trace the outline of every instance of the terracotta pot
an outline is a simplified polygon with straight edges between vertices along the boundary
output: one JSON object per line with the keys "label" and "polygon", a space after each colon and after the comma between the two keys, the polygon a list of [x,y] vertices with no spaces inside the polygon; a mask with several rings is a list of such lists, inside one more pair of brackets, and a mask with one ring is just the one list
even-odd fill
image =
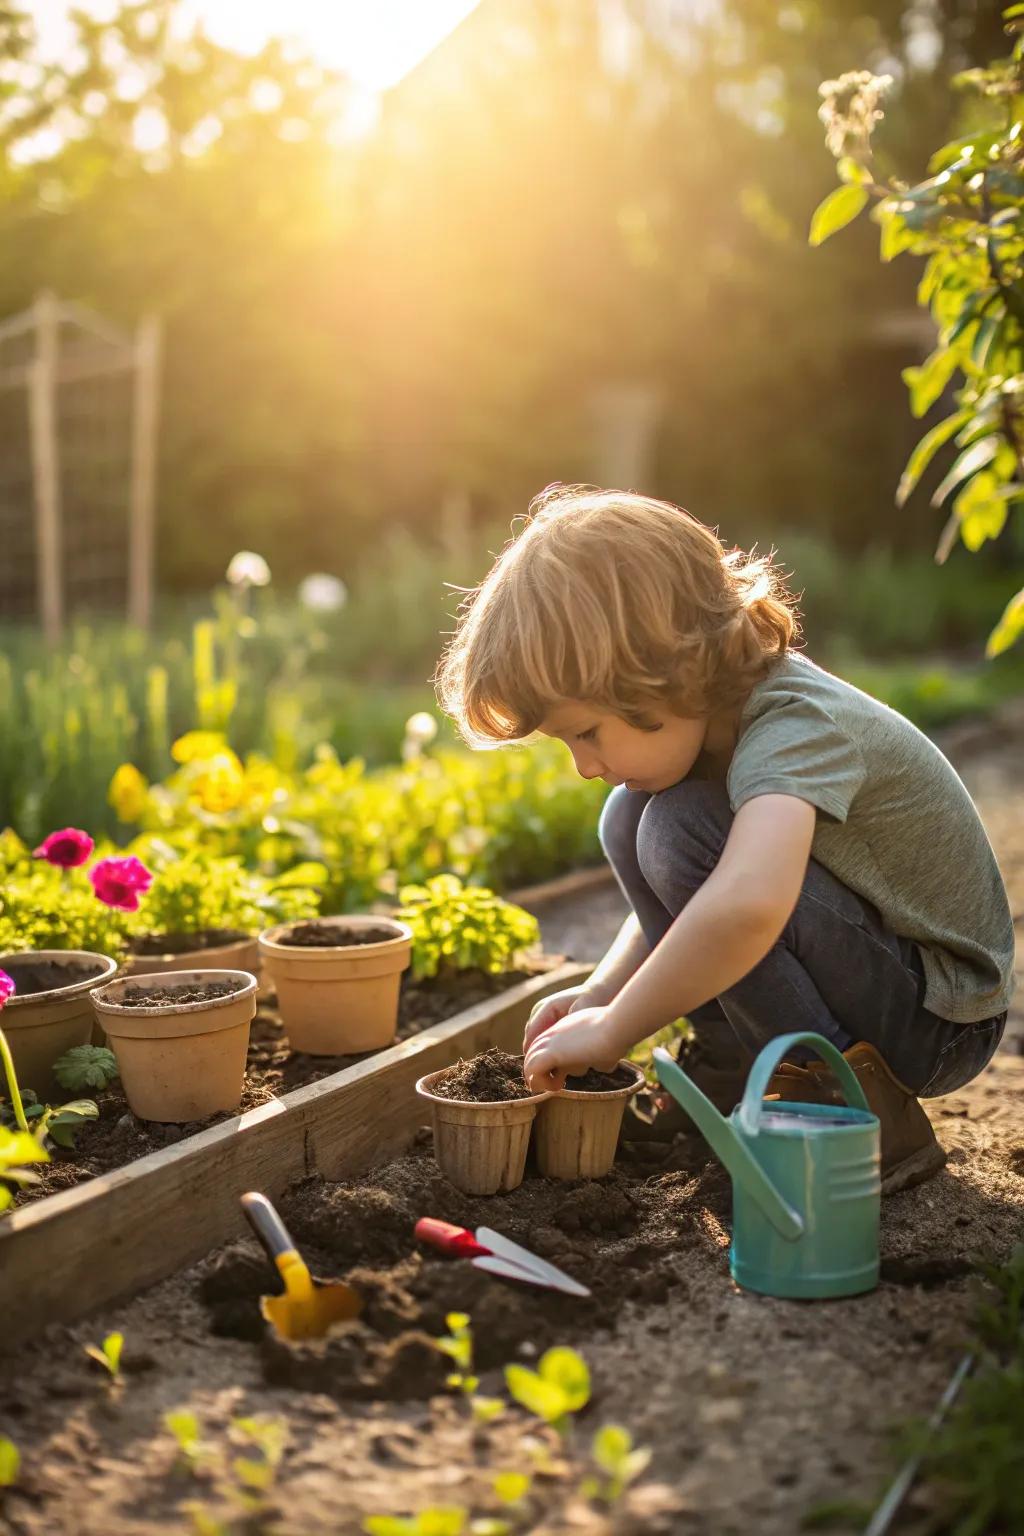
{"label": "terracotta pot", "polygon": [[536,1146],[539,1170],[542,1176],[563,1179],[590,1179],[604,1177],[613,1165],[626,1102],[644,1083],[643,1073],[629,1061],[621,1060],[618,1065],[633,1074],[633,1081],[626,1086],[606,1092],[564,1090],[550,1095],[539,1113],[536,1128]]}
{"label": "terracotta pot", "polygon": [[320,947],[289,945],[285,940],[294,923],[279,925],[260,934],[259,947],[267,978],[274,986],[284,1027],[293,1051],[326,1056],[357,1054],[381,1049],[393,1043],[396,1032],[401,975],[411,961],[411,929],[391,918],[359,915],[318,918],[315,922],[337,928],[340,933],[380,926],[393,931],[394,937],[380,942]]}
{"label": "terracotta pot", "polygon": [[532,1126],[541,1104],[550,1096],[545,1093],[518,1100],[475,1102],[448,1099],[432,1092],[433,1085],[449,1068],[422,1077],[416,1084],[416,1093],[431,1106],[435,1157],[441,1172],[459,1189],[470,1195],[489,1195],[515,1190],[522,1182]]}
{"label": "terracotta pot", "polygon": [[0,1015],[0,1022],[10,1046],[20,1087],[30,1088],[42,1099],[56,1087],[51,1070],[54,1062],[70,1048],[90,1043],[94,1018],[90,992],[117,973],[117,961],[105,955],[83,951],[45,950],[0,954],[0,968],[9,973],[18,987],[20,976],[26,976],[30,966],[41,964],[89,965],[91,975],[45,991],[15,993]]}
{"label": "terracotta pot", "polygon": [[242,970],[258,976],[261,962],[257,937],[246,936],[228,943],[182,952],[171,951],[154,955],[131,955],[125,967],[126,974],[134,975],[213,969]]}
{"label": "terracotta pot", "polygon": [[[256,1007],[256,977],[242,970],[196,970],[135,976],[111,982],[92,995],[93,1007],[117,1059],[121,1080],[130,1108],[141,1119],[162,1122],[188,1122],[237,1109],[241,1099],[250,1026]],[[155,1002],[139,1007],[123,1006],[124,989],[135,986],[171,987],[187,983],[199,984],[226,981],[235,983],[237,989],[227,996],[196,1003]]]}

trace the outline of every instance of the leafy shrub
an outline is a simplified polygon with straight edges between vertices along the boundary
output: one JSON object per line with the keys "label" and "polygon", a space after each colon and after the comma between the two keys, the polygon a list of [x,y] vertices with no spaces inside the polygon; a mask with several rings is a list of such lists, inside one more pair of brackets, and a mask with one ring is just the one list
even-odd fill
{"label": "leafy shrub", "polygon": [[74,1091],[81,1091],[87,1088],[102,1090],[119,1076],[116,1058],[109,1048],[88,1044],[74,1047],[58,1058],[53,1067],[53,1075],[61,1087]]}
{"label": "leafy shrub", "polygon": [[413,936],[412,967],[415,978],[433,978],[445,970],[477,969],[496,974],[511,968],[522,951],[540,941],[539,925],[535,917],[485,888],[465,885],[454,875],[438,875],[423,885],[408,885],[400,891],[400,906],[395,915],[409,925]]}
{"label": "leafy shrub", "polygon": [[[240,857],[208,858],[197,852],[182,854],[150,842],[146,853],[154,870],[154,881],[141,906],[138,918],[146,935],[190,935],[218,929],[251,934],[274,923],[314,917],[319,909],[319,893],[286,877],[276,881],[246,869]],[[327,871],[320,865],[306,865],[299,872],[301,878],[325,882]]]}

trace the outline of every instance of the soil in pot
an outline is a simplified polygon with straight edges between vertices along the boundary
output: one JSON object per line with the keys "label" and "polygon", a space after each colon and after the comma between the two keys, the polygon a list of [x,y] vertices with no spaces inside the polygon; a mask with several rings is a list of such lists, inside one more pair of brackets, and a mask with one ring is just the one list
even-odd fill
{"label": "soil in pot", "polygon": [[425,1076],[417,1084],[417,1094],[430,1105],[436,1161],[443,1174],[460,1190],[473,1195],[489,1195],[516,1189],[522,1182],[533,1122],[539,1106],[548,1095],[532,1095],[522,1078],[522,1058],[492,1048],[476,1058]]}
{"label": "soil in pot", "polygon": [[241,1100],[250,1025],[256,1010],[256,978],[243,971],[180,972],[181,982],[121,981],[110,983],[93,994],[93,1004],[116,1057],[123,1088],[132,1111],[141,1119],[173,1123],[237,1109]]}
{"label": "soil in pot", "polygon": [[395,927],[386,924],[369,925],[358,928],[342,928],[318,921],[307,921],[294,924],[277,935],[276,942],[291,947],[316,948],[341,948],[388,942],[396,937]]}
{"label": "soil in pot", "polygon": [[3,1012],[3,1024],[20,1086],[56,1103],[54,1095],[62,1091],[52,1078],[53,1063],[68,1050],[88,1043],[92,1037],[94,1017],[90,991],[116,973],[118,963],[108,956],[81,951],[40,950],[0,954],[0,967],[12,977],[16,990]]}
{"label": "soil in pot", "polygon": [[543,1176],[561,1179],[595,1179],[605,1177],[612,1168],[627,1100],[644,1083],[640,1069],[623,1062],[609,1074],[591,1068],[587,1073],[567,1080],[564,1090],[549,1097],[538,1114],[535,1135],[538,1168]]}
{"label": "soil in pot", "polygon": [[513,1101],[532,1097],[523,1077],[523,1057],[513,1055],[496,1048],[491,1048],[482,1054],[444,1070],[435,1076],[431,1091],[435,1094],[451,1100],[487,1103]]}
{"label": "soil in pot", "polygon": [[275,988],[282,1017],[294,1049],[316,1056],[382,1049],[394,1042],[402,973],[410,966],[412,935],[406,924],[357,915],[279,925],[260,934],[259,947],[266,973]]}
{"label": "soil in pot", "polygon": [[204,950],[248,941],[250,936],[239,930],[227,929],[207,929],[196,932],[188,933],[154,933],[142,935],[132,941],[131,951],[137,957],[190,954]]}

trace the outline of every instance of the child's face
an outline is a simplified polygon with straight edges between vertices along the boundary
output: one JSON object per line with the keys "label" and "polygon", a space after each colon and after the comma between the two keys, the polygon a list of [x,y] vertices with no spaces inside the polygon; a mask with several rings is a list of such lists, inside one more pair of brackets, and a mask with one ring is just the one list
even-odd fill
{"label": "child's face", "polygon": [[567,701],[552,708],[539,727],[543,734],[562,740],[568,746],[579,774],[586,779],[600,777],[613,786],[624,784],[630,789],[654,793],[674,785],[687,775],[705,743],[708,726],[707,719],[688,719],[657,710],[649,711],[651,720],[657,724],[656,730],[641,730],[611,712],[583,702]]}

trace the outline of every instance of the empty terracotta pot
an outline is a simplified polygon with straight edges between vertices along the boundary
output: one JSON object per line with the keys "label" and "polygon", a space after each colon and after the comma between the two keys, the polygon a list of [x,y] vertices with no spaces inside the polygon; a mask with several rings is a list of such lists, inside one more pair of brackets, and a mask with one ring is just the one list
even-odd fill
{"label": "empty terracotta pot", "polygon": [[628,1061],[622,1059],[617,1066],[630,1072],[631,1081],[622,1087],[605,1092],[582,1091],[567,1089],[551,1094],[540,1109],[535,1132],[538,1167],[542,1176],[563,1179],[601,1178],[609,1172],[613,1164],[626,1101],[643,1085],[643,1072]]}
{"label": "empty terracotta pot", "polygon": [[378,942],[309,946],[287,943],[290,930],[307,925],[291,923],[268,929],[258,937],[266,979],[273,984],[286,1033],[293,1051],[326,1056],[358,1054],[381,1049],[393,1043],[397,1025],[401,975],[410,963],[412,934],[406,925],[386,917],[364,915],[318,918],[315,926],[336,928],[340,936],[381,929],[392,935]]}
{"label": "empty terracotta pot", "polygon": [[[195,970],[135,976],[111,982],[93,994],[92,1004],[116,1057],[122,1084],[130,1107],[139,1118],[159,1122],[188,1122],[237,1109],[241,1099],[250,1026],[256,1007],[256,977],[242,970]],[[124,995],[128,988],[170,989],[179,985],[234,982],[232,991],[224,996],[196,1002],[154,1001],[133,1007],[125,1006]]]}
{"label": "empty terracotta pot", "polygon": [[11,1049],[19,1086],[32,1089],[42,1099],[53,1089],[52,1065],[65,1051],[90,1042],[94,1019],[90,991],[110,979],[117,970],[117,962],[109,956],[90,952],[55,950],[0,954],[0,968],[12,976],[17,990],[4,1009],[0,1021]]}
{"label": "empty terracotta pot", "polygon": [[431,1106],[435,1158],[442,1173],[459,1189],[470,1195],[487,1195],[514,1190],[522,1182],[532,1126],[539,1108],[549,1096],[545,1093],[522,1099],[491,1102],[474,1102],[448,1099],[432,1092],[433,1085],[449,1068],[422,1077],[416,1084],[416,1093]]}

